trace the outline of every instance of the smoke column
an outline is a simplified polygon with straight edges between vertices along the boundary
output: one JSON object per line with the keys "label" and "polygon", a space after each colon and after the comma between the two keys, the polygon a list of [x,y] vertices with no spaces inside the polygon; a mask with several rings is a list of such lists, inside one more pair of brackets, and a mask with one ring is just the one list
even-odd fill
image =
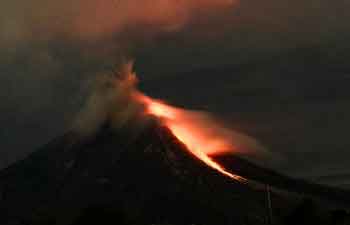
{"label": "smoke column", "polygon": [[235,131],[224,126],[210,114],[202,111],[196,111],[183,109],[169,105],[162,101],[154,99],[144,94],[137,89],[137,77],[133,70],[132,61],[121,65],[116,75],[110,74],[110,76],[100,76],[95,90],[89,99],[85,109],[78,115],[77,128],[81,133],[92,134],[106,121],[110,122],[115,128],[132,129],[136,130],[141,128],[146,125],[150,116],[155,116],[159,122],[168,127],[180,141],[184,142],[189,149],[200,149],[201,153],[207,156],[228,153],[246,155],[251,155],[264,153],[265,149],[253,138]]}

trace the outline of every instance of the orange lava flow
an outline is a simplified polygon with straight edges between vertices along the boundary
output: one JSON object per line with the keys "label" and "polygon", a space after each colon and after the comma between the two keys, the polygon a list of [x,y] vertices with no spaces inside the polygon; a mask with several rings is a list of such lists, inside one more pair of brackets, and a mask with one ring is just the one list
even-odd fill
{"label": "orange lava flow", "polygon": [[208,156],[211,154],[220,153],[233,148],[230,141],[228,141],[223,137],[214,136],[209,132],[210,128],[208,123],[200,119],[196,119],[196,112],[189,111],[171,106],[161,101],[153,99],[138,92],[137,99],[142,101],[146,107],[146,113],[155,116],[160,119],[161,122],[170,129],[175,136],[182,142],[193,155],[202,161],[208,166],[229,177],[240,182],[246,182],[246,179],[240,176],[231,173],[226,170],[220,165],[214,161]]}

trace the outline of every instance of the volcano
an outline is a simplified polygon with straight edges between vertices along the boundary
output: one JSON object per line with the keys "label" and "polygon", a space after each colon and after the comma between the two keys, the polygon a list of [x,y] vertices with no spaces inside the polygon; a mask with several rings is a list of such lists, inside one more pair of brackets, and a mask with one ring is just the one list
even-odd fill
{"label": "volcano", "polygon": [[[49,143],[23,160],[0,172],[0,224],[18,224],[22,225],[35,224],[57,225],[124,224],[133,225],[170,224],[179,225],[202,224],[206,225],[255,224],[335,224],[330,210],[340,207],[348,206],[350,199],[349,192],[289,178],[268,169],[262,168],[236,155],[244,146],[259,146],[251,139],[220,126],[206,113],[178,108],[147,96],[136,88],[137,78],[132,69],[132,62],[121,66],[119,73],[102,82],[102,88],[88,101],[86,114],[81,113],[77,127]],[[344,210],[341,216],[336,216],[337,221],[342,221],[347,214]],[[92,123],[93,129],[88,128]]]}
{"label": "volcano", "polygon": [[[72,131],[52,141],[25,159],[0,172],[1,202],[0,224],[60,224],[64,225],[95,224],[268,224],[268,210],[272,203],[274,224],[292,224],[286,220],[307,196],[313,196],[317,205],[323,205],[322,211],[335,203],[344,205],[350,201],[348,192],[290,179],[272,171],[258,167],[245,160],[233,155],[218,155],[212,157],[231,172],[246,177],[246,183],[229,177],[211,168],[186,149],[185,145],[174,136],[170,130],[153,120],[148,126],[138,133],[113,128],[107,123],[93,135],[83,137]],[[268,192],[264,187],[269,184]]]}

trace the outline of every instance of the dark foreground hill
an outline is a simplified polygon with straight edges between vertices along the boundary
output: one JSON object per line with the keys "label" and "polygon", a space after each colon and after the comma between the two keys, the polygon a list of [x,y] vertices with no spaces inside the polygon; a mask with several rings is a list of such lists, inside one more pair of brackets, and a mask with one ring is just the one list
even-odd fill
{"label": "dark foreground hill", "polygon": [[[332,224],[343,221],[347,215],[345,211],[331,211],[333,206],[339,202],[343,205],[349,202],[348,192],[326,188],[316,185],[310,185],[303,181],[295,181],[268,170],[260,168],[235,156],[219,156],[215,158],[232,171],[256,181],[243,183],[231,179],[210,168],[190,154],[186,147],[175,138],[167,128],[154,123],[137,134],[113,129],[107,125],[103,127],[93,136],[82,138],[74,132],[70,132],[48,144],[24,160],[13,165],[0,173],[1,198],[0,203],[0,224],[57,224],[62,225],[117,224],[144,225],[157,224],[183,224],[224,225],[228,224],[247,225],[269,224],[272,218],[273,224]],[[264,182],[272,185],[271,201],[267,201],[270,193],[266,191]]]}

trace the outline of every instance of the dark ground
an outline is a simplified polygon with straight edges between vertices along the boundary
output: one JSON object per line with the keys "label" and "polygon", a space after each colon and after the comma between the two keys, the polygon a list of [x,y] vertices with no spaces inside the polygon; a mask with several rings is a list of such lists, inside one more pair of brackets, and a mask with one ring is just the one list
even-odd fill
{"label": "dark ground", "polygon": [[270,184],[272,189],[271,198],[274,224],[317,224],[334,225],[336,220],[343,221],[348,217],[347,211],[334,211],[338,209],[346,209],[350,201],[348,192],[310,184],[304,181],[293,180],[267,169],[260,168],[244,160],[231,156],[217,158],[226,165],[230,165],[230,170],[255,180],[246,184],[228,178],[211,169],[188,153],[186,149],[167,129],[153,124],[137,135],[129,132],[120,132],[105,126],[95,135],[85,139],[72,132],[54,140],[25,159],[0,172],[0,181],[2,193],[0,222],[4,224],[34,225],[39,224],[73,225],[102,223],[106,224],[223,224],[268,224],[268,206],[266,184]]}

